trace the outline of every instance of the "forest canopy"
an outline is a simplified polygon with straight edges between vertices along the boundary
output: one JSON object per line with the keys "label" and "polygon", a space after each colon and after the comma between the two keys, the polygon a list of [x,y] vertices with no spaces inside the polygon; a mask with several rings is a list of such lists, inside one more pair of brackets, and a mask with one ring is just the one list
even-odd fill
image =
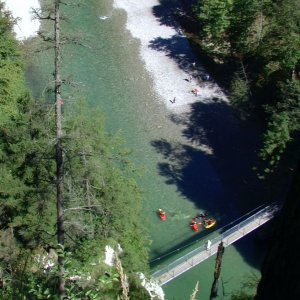
{"label": "forest canopy", "polygon": [[[0,184],[0,295],[0,299],[58,299],[59,271],[56,264],[58,256],[64,256],[65,284],[66,292],[71,299],[99,299],[100,294],[108,299],[115,299],[124,293],[124,282],[130,284],[129,294],[136,299],[147,299],[147,293],[140,285],[137,272],[148,272],[148,240],[140,223],[141,209],[141,195],[135,181],[137,171],[128,158],[128,150],[123,147],[121,136],[106,134],[102,114],[98,110],[91,114],[85,100],[80,98],[72,104],[64,107],[62,128],[63,132],[62,143],[64,162],[64,219],[65,242],[63,248],[57,244],[57,211],[56,200],[55,103],[44,99],[33,99],[24,79],[24,63],[21,46],[16,40],[12,31],[14,21],[1,4],[0,15]],[[108,245],[116,250],[122,248],[117,258],[118,264],[110,267],[104,263],[104,248]]]}
{"label": "forest canopy", "polygon": [[232,104],[239,110],[241,116],[246,118],[258,116],[264,125],[263,143],[259,153],[261,164],[258,172],[262,177],[277,170],[279,166],[286,165],[290,167],[296,165],[299,159],[299,155],[294,155],[299,147],[300,99],[300,85],[299,81],[300,73],[300,2],[296,0],[277,1],[265,0],[260,1],[256,0],[198,0],[194,6],[193,11],[193,17],[195,21],[194,32],[198,37],[200,47],[217,63],[228,65],[225,83],[229,87]]}

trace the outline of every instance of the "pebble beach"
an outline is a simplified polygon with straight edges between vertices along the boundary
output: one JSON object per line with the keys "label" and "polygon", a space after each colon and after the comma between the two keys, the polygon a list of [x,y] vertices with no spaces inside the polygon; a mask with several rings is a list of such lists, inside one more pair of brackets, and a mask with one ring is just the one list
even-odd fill
{"label": "pebble beach", "polygon": [[199,101],[205,102],[218,101],[228,101],[225,95],[213,80],[205,82],[201,80],[207,73],[203,67],[198,63],[196,58],[189,45],[188,41],[181,30],[172,25],[166,24],[154,14],[155,8],[159,6],[159,1],[155,0],[141,0],[137,1],[129,0],[114,0],[114,8],[126,10],[127,16],[127,23],[126,27],[130,32],[132,36],[140,41],[140,55],[154,82],[154,88],[159,97],[164,103],[166,107],[174,113],[188,112],[190,104]]}

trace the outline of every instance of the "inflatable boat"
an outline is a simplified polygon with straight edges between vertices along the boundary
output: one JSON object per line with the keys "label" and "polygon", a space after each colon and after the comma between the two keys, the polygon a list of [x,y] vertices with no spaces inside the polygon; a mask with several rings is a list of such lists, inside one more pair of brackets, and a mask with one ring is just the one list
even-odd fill
{"label": "inflatable boat", "polygon": [[203,226],[207,229],[211,228],[216,224],[216,220],[212,219],[207,219],[206,221],[205,219]]}

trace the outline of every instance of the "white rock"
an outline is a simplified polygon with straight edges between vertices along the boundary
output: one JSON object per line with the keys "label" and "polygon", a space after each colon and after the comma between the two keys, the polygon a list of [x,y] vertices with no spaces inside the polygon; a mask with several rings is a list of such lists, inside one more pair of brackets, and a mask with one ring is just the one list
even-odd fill
{"label": "white rock", "polygon": [[164,292],[160,285],[156,281],[152,279],[148,280],[143,273],[138,273],[139,279],[141,280],[141,284],[148,292],[152,300],[153,299],[160,300],[164,300]]}
{"label": "white rock", "polygon": [[[140,41],[140,55],[153,79],[154,83],[154,88],[160,98],[169,110],[176,113],[184,112],[190,110],[190,105],[195,102],[212,103],[216,97],[223,101],[228,102],[227,98],[215,82],[201,82],[201,87],[198,78],[202,73],[208,74],[203,67],[195,63],[196,57],[192,51],[188,41],[181,31],[172,26],[168,26],[162,23],[153,13],[153,8],[161,5],[159,0],[114,0],[113,4],[115,9],[122,9],[126,11],[127,15],[127,22],[126,27],[130,32],[132,36]],[[196,95],[191,92],[195,87],[200,91]],[[187,80],[192,73],[196,77],[192,80]],[[176,97],[176,102],[169,101]]]}
{"label": "white rock", "polygon": [[[114,265],[114,255],[115,251],[111,246],[107,245],[106,247],[105,245],[105,259],[104,261],[107,265],[112,266]],[[123,249],[121,247],[119,243],[117,246],[117,251],[119,255],[123,253]]]}
{"label": "white rock", "polygon": [[106,247],[105,245],[105,259],[104,261],[107,265],[112,266],[114,265],[114,249],[111,247],[107,245]]}

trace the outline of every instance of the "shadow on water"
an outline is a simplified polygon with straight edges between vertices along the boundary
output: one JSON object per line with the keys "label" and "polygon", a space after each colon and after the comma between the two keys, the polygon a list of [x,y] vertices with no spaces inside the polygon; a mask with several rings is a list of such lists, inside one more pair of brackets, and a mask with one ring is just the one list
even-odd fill
{"label": "shadow on water", "polygon": [[[156,140],[151,143],[155,150],[163,156],[164,160],[158,164],[159,174],[167,179],[165,183],[175,185],[181,194],[216,218],[220,227],[243,215],[266,201],[265,197],[266,191],[262,184],[258,179],[252,168],[255,164],[257,150],[260,144],[259,133],[254,124],[238,119],[230,106],[223,102],[217,101],[208,103],[198,102],[191,105],[190,113],[182,116],[170,115],[171,120],[183,127],[182,135],[190,142],[186,144],[170,142],[165,139]],[[246,253],[247,246],[242,246],[246,243],[240,243],[238,249],[243,254],[245,250],[245,259],[249,258],[253,264],[255,263]],[[191,237],[169,251],[172,251],[192,242],[195,237]]]}
{"label": "shadow on water", "polygon": [[[159,174],[165,178],[167,184],[175,185],[181,194],[217,219],[219,228],[238,218],[263,203],[269,201],[266,197],[267,191],[252,169],[256,162],[256,153],[261,144],[259,129],[251,122],[240,120],[229,105],[216,98],[203,102],[197,102],[191,105],[190,112],[184,115],[171,115],[170,119],[175,123],[183,127],[182,134],[188,142],[184,143],[175,142],[164,139],[151,141],[152,147],[163,156],[164,160],[158,164]],[[163,38],[159,37],[151,41],[149,47],[157,51],[162,52],[171,59],[183,70],[200,78],[206,73],[204,66],[209,68],[215,80],[224,87],[228,86],[230,76],[226,66],[210,61],[208,57],[198,51],[192,52],[190,43],[182,33],[179,24],[180,20],[196,1],[172,0],[160,0],[158,5],[153,8],[153,14],[161,24],[175,29],[176,33],[171,38]],[[246,261],[253,266],[258,267],[259,263],[249,253],[249,249],[253,249],[254,232],[247,240],[239,241],[235,244],[236,248],[243,256]],[[172,253],[200,238],[193,236],[168,251]],[[165,253],[156,253],[160,256]]]}
{"label": "shadow on water", "polygon": [[210,148],[213,154],[208,158],[214,169],[216,170],[224,188],[229,196],[235,207],[238,207],[242,214],[253,208],[263,202],[263,198],[259,199],[259,195],[263,195],[263,187],[252,168],[256,164],[257,150],[260,146],[260,132],[254,125],[247,121],[243,121],[236,117],[232,108],[223,102],[215,102],[207,104],[200,102],[191,105],[191,112],[188,116],[187,121],[184,121],[185,128],[183,134],[187,139],[195,144],[203,144]]}
{"label": "shadow on water", "polygon": [[158,153],[162,154],[166,160],[158,164],[159,174],[166,178],[166,183],[169,184],[176,185],[181,194],[192,200],[197,205],[202,207],[205,200],[206,205],[205,209],[208,213],[215,210],[222,211],[227,208],[223,204],[223,190],[217,191],[215,187],[220,185],[219,180],[213,173],[211,166],[208,162],[207,156],[200,151],[191,146],[178,143],[174,144],[164,139],[162,140],[157,140],[152,142],[152,145]]}
{"label": "shadow on water", "polygon": [[204,199],[209,199],[207,206],[208,211],[217,205],[224,206],[216,200],[210,197],[210,191],[215,191],[216,187],[221,186],[229,200],[242,214],[262,203],[263,198],[259,197],[264,189],[252,168],[255,164],[256,158],[256,152],[260,145],[259,132],[253,125],[246,121],[242,121],[235,116],[231,107],[223,102],[205,103],[197,102],[191,105],[191,112],[186,116],[170,115],[171,120],[184,126],[182,135],[191,143],[187,144],[176,144],[163,140],[152,141],[152,145],[167,161],[158,165],[160,174],[166,178],[166,182],[170,184],[176,184],[180,192],[197,204]]}

